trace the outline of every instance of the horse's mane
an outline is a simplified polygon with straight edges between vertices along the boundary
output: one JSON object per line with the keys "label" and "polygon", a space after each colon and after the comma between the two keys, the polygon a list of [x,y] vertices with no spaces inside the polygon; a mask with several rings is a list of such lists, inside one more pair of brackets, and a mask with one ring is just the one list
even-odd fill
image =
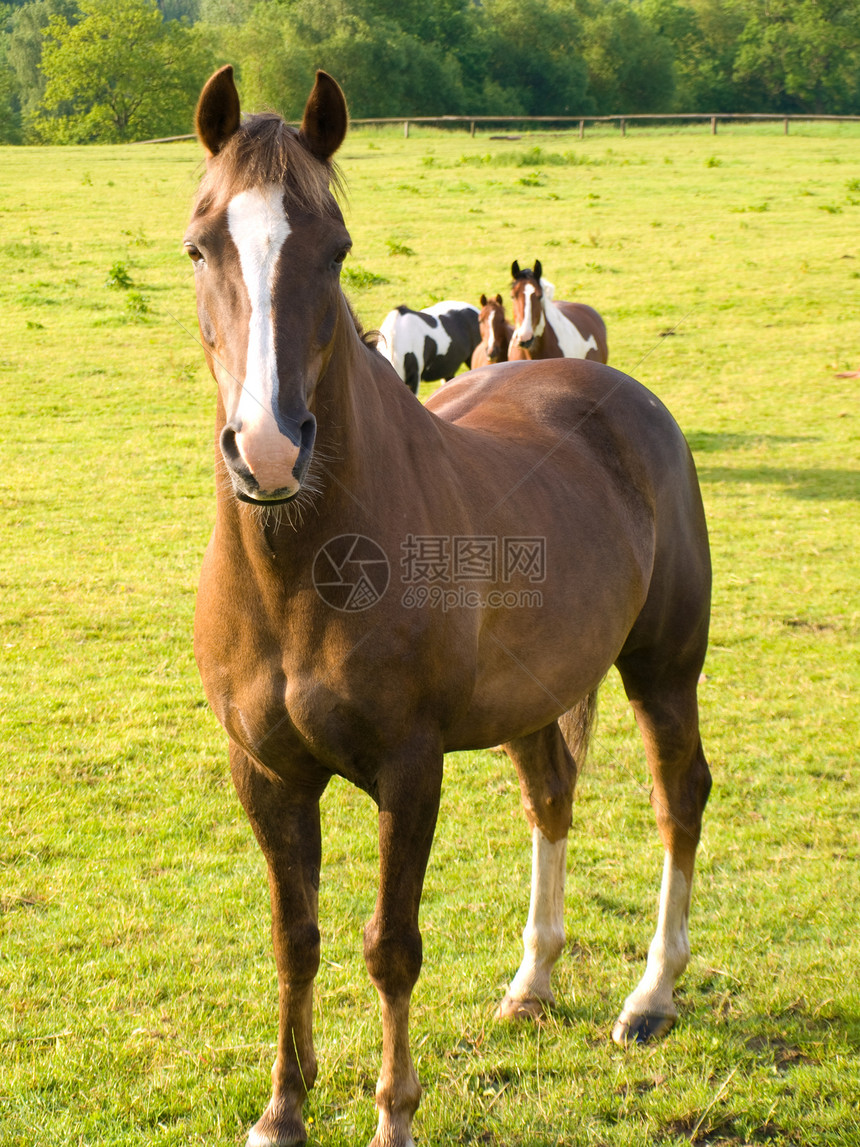
{"label": "horse's mane", "polygon": [[545,320],[553,331],[564,354],[568,354],[570,350],[570,338],[575,339],[574,346],[584,343],[587,347],[591,339],[591,345],[597,346],[593,335],[589,335],[589,339],[585,339],[581,332],[576,325],[560,308],[554,301],[554,284],[542,278],[540,284],[543,294]]}
{"label": "horse's mane", "polygon": [[300,132],[274,113],[261,113],[247,117],[217,155],[210,160],[198,190],[195,209],[198,214],[231,198],[242,191],[268,184],[283,186],[289,200],[288,206],[320,215],[331,215],[337,208],[331,193],[343,196],[344,186],[338,169],[332,162],[322,163],[307,150],[301,141]]}
{"label": "horse's mane", "polygon": [[555,288],[553,283],[541,277],[540,282],[540,286],[544,299],[548,302],[553,302],[554,298]]}
{"label": "horse's mane", "polygon": [[380,331],[375,329],[367,331],[353,309],[351,302],[344,296],[348,310],[357,334],[364,345],[371,349],[377,349],[377,343],[380,335]]}

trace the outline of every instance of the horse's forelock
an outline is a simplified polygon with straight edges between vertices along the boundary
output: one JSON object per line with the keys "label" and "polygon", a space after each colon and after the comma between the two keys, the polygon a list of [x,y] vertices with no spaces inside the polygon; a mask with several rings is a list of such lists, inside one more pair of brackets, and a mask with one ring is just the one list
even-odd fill
{"label": "horse's forelock", "polygon": [[227,202],[240,192],[267,184],[282,185],[288,199],[288,205],[319,215],[330,215],[337,209],[332,193],[343,194],[343,184],[335,164],[321,162],[309,152],[301,142],[298,131],[273,112],[248,116],[216,157],[210,160],[198,191],[195,208],[198,213],[212,206]]}

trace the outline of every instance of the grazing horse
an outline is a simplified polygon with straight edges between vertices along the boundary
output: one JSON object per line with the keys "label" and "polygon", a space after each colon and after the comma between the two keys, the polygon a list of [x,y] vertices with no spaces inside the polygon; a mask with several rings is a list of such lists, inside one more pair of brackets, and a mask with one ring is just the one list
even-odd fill
{"label": "grazing horse", "polygon": [[605,324],[596,310],[584,304],[553,300],[554,286],[543,278],[541,263],[536,259],[534,269],[521,270],[517,261],[512,264],[512,292],[515,330],[509,347],[509,360],[524,360],[562,357],[590,359],[604,363],[608,362],[608,350]]}
{"label": "grazing horse", "polygon": [[508,347],[513,331],[512,325],[506,321],[502,297],[499,293],[490,301],[483,293],[480,298],[481,308],[478,317],[481,337],[481,341],[472,354],[471,365],[472,369],[498,362],[508,361]]}
{"label": "grazing horse", "polygon": [[402,305],[389,312],[381,325],[376,347],[393,366],[403,381],[417,395],[421,381],[447,380],[455,374],[461,365],[469,365],[473,352],[481,337],[478,321],[478,308],[468,303],[448,300],[418,311]]}
{"label": "grazing horse", "polygon": [[672,987],[689,959],[688,918],[695,854],[711,778],[698,734],[697,685],[707,645],[710,567],[706,527],[693,461],[681,431],[659,399],[630,377],[595,362],[559,360],[495,365],[441,388],[425,407],[413,399],[390,364],[363,337],[340,287],[340,269],[352,242],[331,189],[332,159],[347,131],[347,107],[336,81],[319,71],[298,131],[270,113],[242,118],[230,66],[211,76],[200,96],[195,125],[208,159],[183,243],[193,263],[201,341],[217,386],[215,455],[218,472],[215,526],[201,572],[195,624],[195,654],[208,700],[228,735],[232,778],[267,864],[280,1004],[271,1101],[249,1135],[251,1147],[281,1147],[306,1141],[301,1108],[318,1072],[312,1037],[312,989],[319,964],[320,798],[333,775],[344,777],[371,795],[379,810],[379,881],[375,909],[364,931],[364,958],[382,1005],[382,1064],[376,1091],[378,1125],[371,1147],[409,1147],[421,1090],[409,1049],[408,1006],[423,958],[418,909],[440,801],[444,753],[503,744],[516,769],[532,841],[532,886],[522,962],[500,1006],[501,1016],[530,1016],[553,1004],[550,973],[564,947],[563,892],[572,798],[598,684],[615,663],[641,729],[653,782],[652,802],[665,852],[657,926],[642,979],[626,999],[612,1034],[620,1044],[661,1036],[677,1016]]}

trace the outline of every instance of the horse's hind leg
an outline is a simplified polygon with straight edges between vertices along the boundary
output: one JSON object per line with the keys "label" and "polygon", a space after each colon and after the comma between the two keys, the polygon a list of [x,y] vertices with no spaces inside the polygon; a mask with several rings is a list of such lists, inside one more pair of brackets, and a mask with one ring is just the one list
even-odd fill
{"label": "horse's hind leg", "polygon": [[529,914],[523,934],[524,954],[522,962],[497,1012],[498,1018],[536,1017],[541,1015],[545,1006],[553,1006],[555,1002],[550,983],[552,970],[563,949],[565,937],[563,919],[567,835],[571,820],[571,810],[577,767],[557,722],[503,746],[516,766],[520,782],[522,802],[532,833],[532,876]]}
{"label": "horse's hind leg", "polygon": [[678,1013],[673,1001],[673,987],[689,961],[688,918],[696,849],[700,835],[702,814],[712,784],[699,733],[696,689],[704,648],[699,655],[686,658],[684,669],[662,657],[640,651],[620,657],[617,664],[644,741],[653,785],[651,799],[665,852],[657,929],[649,949],[645,975],[628,998],[611,1034],[616,1043],[640,1042],[663,1035],[672,1025]]}
{"label": "horse's hind leg", "polygon": [[312,987],[319,963],[320,937],[317,922],[320,850],[319,798],[328,778],[297,793],[285,785],[272,781],[237,747],[231,743],[230,762],[235,787],[267,862],[272,914],[272,931],[279,986],[279,1027],[277,1053],[272,1070],[272,1097],[264,1113],[248,1135],[248,1147],[290,1147],[307,1142],[302,1117],[302,1106],[318,1072],[312,1037]]}

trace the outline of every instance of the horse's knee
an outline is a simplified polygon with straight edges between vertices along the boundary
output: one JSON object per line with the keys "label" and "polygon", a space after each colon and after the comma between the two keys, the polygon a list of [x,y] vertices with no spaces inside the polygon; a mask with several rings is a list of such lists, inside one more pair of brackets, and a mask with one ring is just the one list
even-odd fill
{"label": "horse's knee", "polygon": [[375,917],[366,925],[364,933],[364,958],[369,975],[375,986],[384,994],[392,996],[410,992],[418,978],[422,964],[423,950],[421,935],[417,928],[404,927],[396,932],[384,932]]}
{"label": "horse's knee", "polygon": [[321,941],[319,928],[314,922],[308,921],[303,923],[293,923],[285,926],[273,924],[273,940],[278,963],[283,966],[289,980],[294,984],[310,982],[316,977],[320,962]]}

